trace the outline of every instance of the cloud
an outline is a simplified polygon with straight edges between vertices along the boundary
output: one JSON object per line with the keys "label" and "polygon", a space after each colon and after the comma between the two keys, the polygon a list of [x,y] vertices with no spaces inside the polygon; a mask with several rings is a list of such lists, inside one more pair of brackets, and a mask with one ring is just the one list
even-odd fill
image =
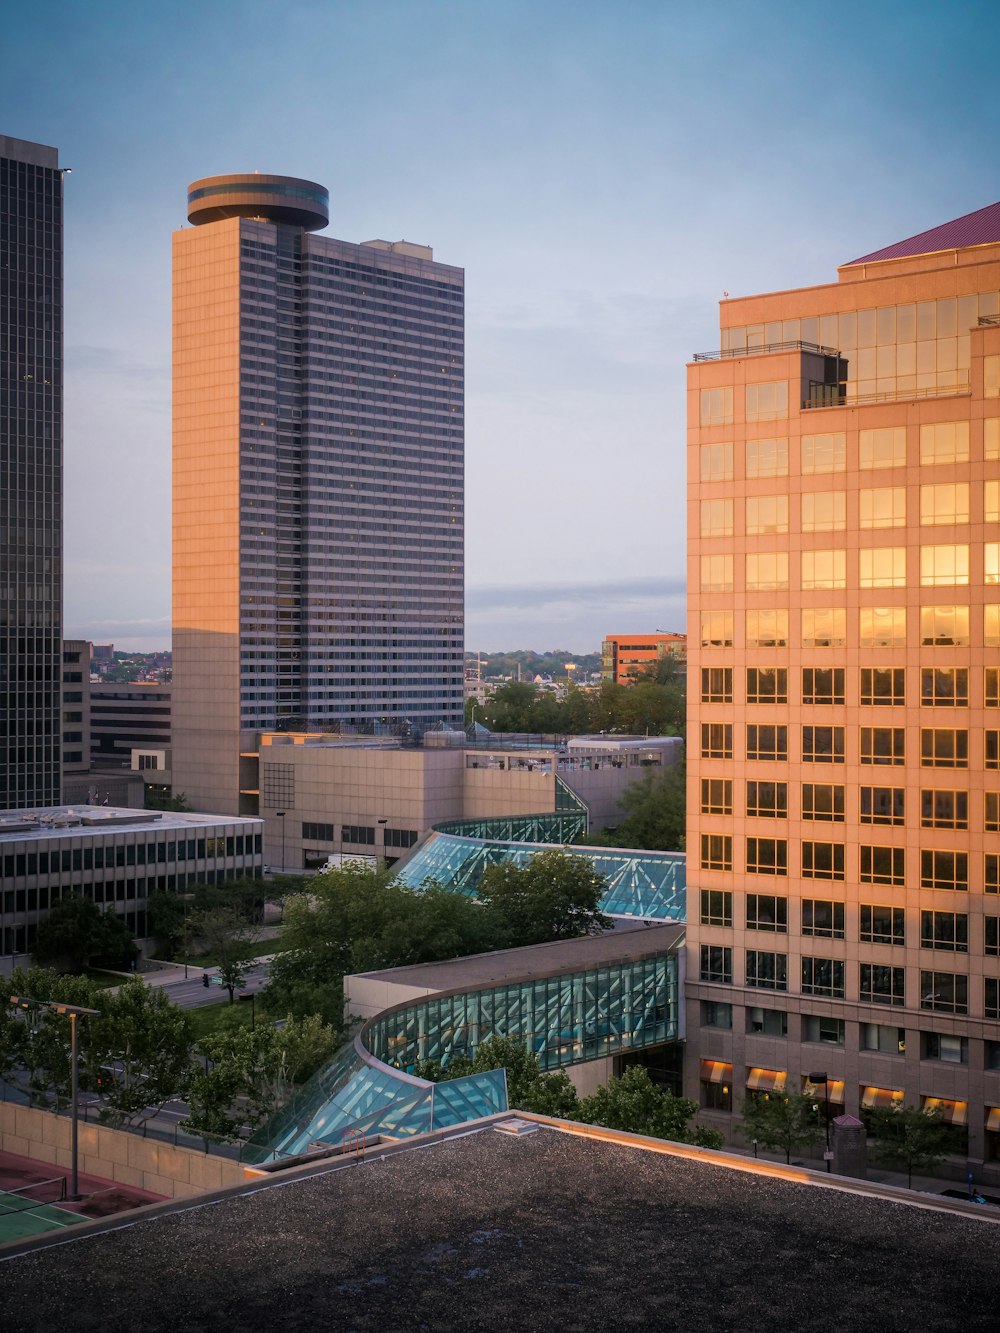
{"label": "cloud", "polygon": [[656,601],[673,602],[686,597],[684,581],[655,578],[638,578],[618,581],[549,584],[487,585],[468,588],[466,598],[467,608],[471,611],[481,612],[504,609],[539,610],[556,605],[589,606],[608,603],[614,604]]}

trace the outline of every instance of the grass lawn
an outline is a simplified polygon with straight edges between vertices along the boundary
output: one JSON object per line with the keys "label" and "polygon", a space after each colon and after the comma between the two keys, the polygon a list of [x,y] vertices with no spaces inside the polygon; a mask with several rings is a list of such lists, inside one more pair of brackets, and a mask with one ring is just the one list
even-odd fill
{"label": "grass lawn", "polygon": [[82,974],[104,989],[119,985],[126,979],[126,975],[94,968],[88,968]]}
{"label": "grass lawn", "polygon": [[233,1021],[250,1028],[254,1005],[236,1000],[231,1006],[227,997],[222,1002],[190,1009],[187,1012],[191,1020],[196,1040],[208,1035],[218,1028],[223,1017],[232,1011],[236,1011]]}

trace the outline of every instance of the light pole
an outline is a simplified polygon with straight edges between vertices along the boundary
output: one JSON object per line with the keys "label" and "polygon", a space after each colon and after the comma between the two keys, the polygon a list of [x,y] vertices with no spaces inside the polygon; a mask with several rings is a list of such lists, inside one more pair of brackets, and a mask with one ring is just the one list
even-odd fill
{"label": "light pole", "polygon": [[822,1082],[824,1086],[824,1113],[826,1150],[824,1156],[827,1173],[831,1172],[830,1128],[829,1113],[829,1084],[828,1073],[824,1072],[811,1072],[808,1076],[810,1083],[816,1085]]}
{"label": "light pole", "polygon": [[10,1003],[26,1010],[45,1009],[70,1019],[71,1037],[71,1184],[69,1196],[70,1201],[79,1201],[80,1197],[78,1182],[78,1042],[77,1019],[86,1016],[100,1016],[99,1010],[52,1001],[39,1000],[18,996],[10,996]]}
{"label": "light pole", "polygon": [[286,811],[275,811],[275,816],[281,820],[281,873],[284,874],[285,868],[285,823]]}

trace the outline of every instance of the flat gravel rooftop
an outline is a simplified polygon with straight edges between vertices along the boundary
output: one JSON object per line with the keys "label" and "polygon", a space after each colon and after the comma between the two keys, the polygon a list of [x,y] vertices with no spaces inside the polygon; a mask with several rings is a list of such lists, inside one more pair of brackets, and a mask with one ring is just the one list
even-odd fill
{"label": "flat gravel rooftop", "polygon": [[298,1330],[773,1329],[852,1333],[856,1330],[997,1330],[1000,1226],[864,1196],[759,1176],[545,1129],[517,1139],[490,1128],[338,1171],[269,1186],[21,1256],[0,1264],[0,1327],[20,1330],[213,1330],[241,1333],[262,1329]]}

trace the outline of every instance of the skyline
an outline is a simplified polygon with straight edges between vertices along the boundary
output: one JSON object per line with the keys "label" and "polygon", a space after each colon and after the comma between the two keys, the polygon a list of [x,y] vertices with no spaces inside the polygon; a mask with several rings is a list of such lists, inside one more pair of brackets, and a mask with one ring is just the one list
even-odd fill
{"label": "skyline", "polygon": [[169,234],[184,223],[185,187],[197,177],[254,168],[318,180],[331,189],[331,236],[355,242],[377,236],[433,244],[435,259],[467,269],[467,647],[484,651],[518,647],[595,651],[606,631],[684,629],[684,363],[716,345],[719,298],[836,280],[835,264],[993,202],[1000,188],[985,176],[1000,118],[990,98],[983,35],[997,26],[990,5],[844,7],[834,34],[820,5],[724,6],[709,18],[663,3],[548,5],[291,3],[275,31],[272,11],[258,2],[138,13],[116,0],[83,10],[49,0],[12,18],[0,64],[0,132],[55,146],[73,171],[66,188],[66,633],[132,648],[169,645]]}

